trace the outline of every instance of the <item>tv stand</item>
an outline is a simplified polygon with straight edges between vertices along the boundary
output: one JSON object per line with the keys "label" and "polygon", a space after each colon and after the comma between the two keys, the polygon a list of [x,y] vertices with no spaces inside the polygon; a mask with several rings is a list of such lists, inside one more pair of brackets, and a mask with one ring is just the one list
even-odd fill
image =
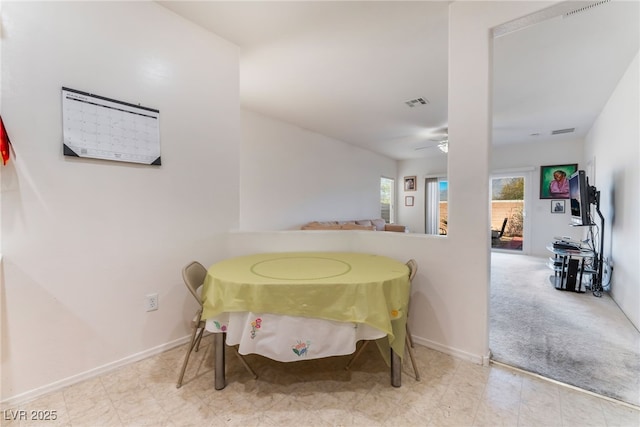
{"label": "tv stand", "polygon": [[[589,226],[589,250],[579,246],[574,249],[564,242],[564,238],[557,240],[551,245],[546,248],[555,254],[549,265],[556,272],[550,278],[557,289],[564,290],[572,290],[576,292],[585,292],[582,288],[582,276],[586,273],[593,275],[590,288],[594,296],[601,297],[603,292],[603,259],[604,237],[604,218],[600,210],[600,193],[595,186],[590,186],[588,191],[589,203],[595,205],[595,209],[600,219],[599,240],[599,246],[595,245],[593,227],[597,227],[589,214],[589,222],[585,224],[570,224],[574,226]],[[591,262],[585,263],[585,259]],[[587,269],[584,264],[589,265]]]}
{"label": "tv stand", "polygon": [[552,244],[547,246],[547,249],[554,254],[549,260],[548,266],[555,272],[549,279],[552,285],[559,290],[583,293],[587,292],[582,284],[582,280],[583,274],[596,274],[595,270],[585,267],[585,260],[596,257],[594,251],[582,249],[568,249],[556,247]]}

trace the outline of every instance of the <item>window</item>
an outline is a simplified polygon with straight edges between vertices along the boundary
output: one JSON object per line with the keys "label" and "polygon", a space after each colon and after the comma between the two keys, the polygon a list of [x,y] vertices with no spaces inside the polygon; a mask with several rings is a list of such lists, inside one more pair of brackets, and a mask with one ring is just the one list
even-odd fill
{"label": "window", "polygon": [[425,179],[425,234],[448,235],[448,182],[443,178],[434,177]]}
{"label": "window", "polygon": [[394,204],[395,196],[395,180],[390,178],[381,177],[380,184],[380,196],[381,212],[381,216],[387,223],[391,223],[395,222]]}
{"label": "window", "polygon": [[[494,175],[491,180],[491,218],[492,240],[492,248],[522,251],[524,242],[525,182],[525,176],[516,174],[501,174],[499,175]],[[501,229],[504,223],[504,230]]]}

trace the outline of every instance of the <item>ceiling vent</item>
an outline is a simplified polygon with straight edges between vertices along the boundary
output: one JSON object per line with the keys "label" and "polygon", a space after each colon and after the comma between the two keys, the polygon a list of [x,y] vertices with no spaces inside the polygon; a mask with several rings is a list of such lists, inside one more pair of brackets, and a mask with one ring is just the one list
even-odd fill
{"label": "ceiling vent", "polygon": [[428,100],[422,97],[418,98],[412,99],[411,100],[405,101],[405,104],[411,108],[413,108],[422,105],[426,105],[430,102]]}
{"label": "ceiling vent", "polygon": [[502,24],[495,27],[492,31],[494,39],[505,35],[540,23],[549,20],[561,17],[564,19],[599,6],[609,3],[610,0],[600,0],[598,1],[564,1],[552,6],[533,13]]}
{"label": "ceiling vent", "polygon": [[561,129],[552,131],[551,134],[554,135],[569,133],[571,133],[575,131],[575,128],[567,128],[565,129]]}
{"label": "ceiling vent", "polygon": [[584,12],[595,7],[600,6],[602,5],[610,2],[610,0],[604,0],[600,1],[594,2],[585,6],[575,9],[564,14],[565,15],[562,16],[566,18],[579,13]]}

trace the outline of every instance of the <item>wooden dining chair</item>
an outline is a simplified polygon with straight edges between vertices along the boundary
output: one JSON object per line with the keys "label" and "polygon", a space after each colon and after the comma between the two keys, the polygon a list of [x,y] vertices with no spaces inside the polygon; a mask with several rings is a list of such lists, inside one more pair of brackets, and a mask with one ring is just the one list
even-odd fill
{"label": "wooden dining chair", "polygon": [[[408,322],[409,315],[410,297],[407,310],[406,334],[405,341],[405,347],[409,355],[415,375],[415,380],[420,381],[420,377],[414,353],[413,351],[414,345],[411,335]],[[409,280],[411,284],[417,272],[418,268],[417,262],[413,259],[410,259],[406,264],[409,268]],[[353,363],[359,356],[362,353],[369,341],[364,341],[360,347],[349,361],[345,369],[349,370]],[[411,295],[411,286],[408,294]]]}
{"label": "wooden dining chair", "polygon": [[[191,353],[195,350],[197,353],[205,328],[205,322],[201,318],[203,308],[200,294],[202,285],[206,276],[207,269],[195,260],[183,268],[182,273],[183,281],[190,292],[199,304],[199,308],[191,322],[192,331],[190,343],[187,349],[176,387],[179,388],[182,386],[184,376]],[[257,379],[257,375],[238,351],[236,347],[233,347],[235,353],[248,371]]]}

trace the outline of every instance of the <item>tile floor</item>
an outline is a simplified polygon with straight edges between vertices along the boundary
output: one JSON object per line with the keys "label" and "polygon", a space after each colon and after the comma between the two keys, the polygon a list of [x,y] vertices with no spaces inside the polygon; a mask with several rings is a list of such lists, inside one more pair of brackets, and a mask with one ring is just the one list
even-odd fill
{"label": "tile floor", "polygon": [[[390,387],[388,371],[374,345],[370,345],[349,371],[344,370],[348,356],[286,364],[252,355],[246,357],[260,376],[256,381],[244,369],[231,350],[227,350],[227,387],[221,391],[213,390],[212,338],[207,337],[198,353],[193,353],[182,389],[176,389],[175,383],[186,347],[182,346],[53,393],[10,410],[4,409],[0,425],[8,427],[63,425],[68,426],[283,426],[492,426],[631,426],[640,427],[640,410],[575,390],[497,365],[483,367],[419,346],[415,348],[422,381],[413,380],[410,362],[406,357],[401,388]],[[56,411],[57,420],[48,422],[34,420],[10,421],[11,415],[22,411]]]}

